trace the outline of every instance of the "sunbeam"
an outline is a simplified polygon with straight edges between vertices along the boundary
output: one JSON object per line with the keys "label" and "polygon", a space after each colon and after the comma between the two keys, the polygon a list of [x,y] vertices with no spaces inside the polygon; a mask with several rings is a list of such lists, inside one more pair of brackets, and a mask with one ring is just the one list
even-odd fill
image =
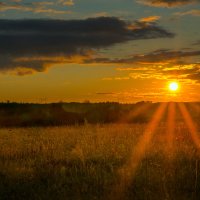
{"label": "sunbeam", "polygon": [[190,115],[190,114],[187,109],[184,103],[178,103],[179,108],[181,113],[188,128],[191,135],[193,141],[197,148],[198,149],[200,149],[200,139],[197,133],[197,131],[198,133],[197,128],[194,123],[191,116]]}
{"label": "sunbeam", "polygon": [[[123,195],[127,187],[130,185],[134,178],[137,169],[139,164],[140,164],[143,159],[151,141],[156,129],[157,128],[160,121],[167,106],[167,103],[161,103],[158,108],[154,114],[152,119],[147,126],[147,127],[143,134],[136,145],[133,149],[130,155],[130,158],[122,168],[120,168],[119,173],[119,184],[114,187],[110,197],[109,199],[123,199]],[[114,195],[118,194],[117,197]]]}
{"label": "sunbeam", "polygon": [[173,145],[175,129],[175,124],[176,108],[176,104],[174,102],[170,102],[172,103],[169,103],[168,109],[167,124],[167,130],[166,132],[167,136],[166,134],[167,139],[166,152],[167,157],[170,158],[173,156]]}
{"label": "sunbeam", "polygon": [[126,116],[122,116],[122,118],[120,118],[119,122],[123,122],[121,123],[125,122],[125,123],[130,121],[130,120],[135,118],[139,115],[143,113],[149,109],[151,109],[149,108],[153,105],[146,103],[144,103],[144,104],[140,106],[139,104],[136,108],[136,109],[131,110]]}

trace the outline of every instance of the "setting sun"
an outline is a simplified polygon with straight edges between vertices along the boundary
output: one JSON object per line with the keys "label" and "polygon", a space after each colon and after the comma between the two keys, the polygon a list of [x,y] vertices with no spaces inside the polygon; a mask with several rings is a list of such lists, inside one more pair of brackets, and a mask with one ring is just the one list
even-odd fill
{"label": "setting sun", "polygon": [[176,82],[171,82],[169,85],[169,90],[172,91],[177,91],[179,88],[179,84]]}

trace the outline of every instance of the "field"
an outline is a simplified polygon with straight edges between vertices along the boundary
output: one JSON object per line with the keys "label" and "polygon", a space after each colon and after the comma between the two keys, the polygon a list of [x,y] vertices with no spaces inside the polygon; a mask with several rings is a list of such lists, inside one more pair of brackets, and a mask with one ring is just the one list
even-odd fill
{"label": "field", "polygon": [[200,199],[200,159],[199,152],[192,139],[191,134],[185,123],[177,122],[174,128],[173,135],[169,136],[170,130],[167,123],[159,123],[154,131],[154,127],[148,124],[125,124],[91,125],[54,127],[40,128],[0,128],[0,199],[5,200],[42,199],[71,200],[82,199],[86,200],[105,199],[126,199],[124,200],[135,199],[139,200],[148,199],[156,200],[159,199],[170,199],[183,200]]}

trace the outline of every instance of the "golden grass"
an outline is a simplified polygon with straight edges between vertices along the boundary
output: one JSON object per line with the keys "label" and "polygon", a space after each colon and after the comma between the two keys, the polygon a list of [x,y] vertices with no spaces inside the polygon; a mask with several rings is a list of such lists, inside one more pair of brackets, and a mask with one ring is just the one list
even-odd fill
{"label": "golden grass", "polygon": [[[166,155],[166,148],[169,142],[168,136],[166,132],[167,128],[167,123],[159,124],[156,120],[156,128],[150,125],[141,125],[137,124],[129,125],[122,124],[98,125],[90,125],[67,127],[31,128],[0,129],[0,199],[57,199],[83,199],[87,200],[94,199],[108,199],[116,186],[117,185],[124,185],[123,190],[123,199],[150,199],[154,200],[159,199],[200,199],[200,167],[198,150],[193,142],[185,124],[176,122],[174,131],[169,130],[173,137],[173,151],[173,155],[170,161]],[[142,152],[142,156],[138,161],[136,153],[139,146],[144,145],[141,138],[146,134],[149,134],[151,128],[155,131],[148,143],[148,150],[143,146],[146,150]],[[129,174],[128,185],[118,172],[129,164],[125,176]],[[119,195],[115,189],[114,196],[112,193],[112,200],[116,199]],[[135,166],[134,169],[129,166]]]}

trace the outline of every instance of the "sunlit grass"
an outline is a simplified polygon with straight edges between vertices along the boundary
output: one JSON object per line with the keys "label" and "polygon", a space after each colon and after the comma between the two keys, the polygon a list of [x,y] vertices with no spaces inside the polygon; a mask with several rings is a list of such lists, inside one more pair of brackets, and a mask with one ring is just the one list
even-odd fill
{"label": "sunlit grass", "polygon": [[166,133],[166,155],[169,160],[172,155],[173,157],[173,147],[174,137],[175,129],[176,123],[175,125],[176,115],[176,104],[171,102],[172,103],[169,103],[167,115],[167,120],[166,131],[165,135]]}
{"label": "sunlit grass", "polygon": [[[73,199],[108,199],[116,185],[126,185],[123,188],[123,199],[199,199],[200,195],[200,162],[200,158],[196,147],[185,124],[176,122],[173,139],[173,160],[169,161],[166,156],[165,151],[168,141],[166,138],[166,130],[167,124],[159,124],[156,120],[156,129],[148,145],[148,150],[143,151],[142,158],[134,170],[129,166],[127,173],[132,174],[127,184],[126,179],[121,178],[119,171],[131,161],[135,161],[133,150],[137,150],[138,144],[142,145],[141,138],[147,131],[149,125],[89,125],[69,127],[37,128],[0,129],[0,199]],[[115,199],[119,194],[116,192],[112,198]]]}

